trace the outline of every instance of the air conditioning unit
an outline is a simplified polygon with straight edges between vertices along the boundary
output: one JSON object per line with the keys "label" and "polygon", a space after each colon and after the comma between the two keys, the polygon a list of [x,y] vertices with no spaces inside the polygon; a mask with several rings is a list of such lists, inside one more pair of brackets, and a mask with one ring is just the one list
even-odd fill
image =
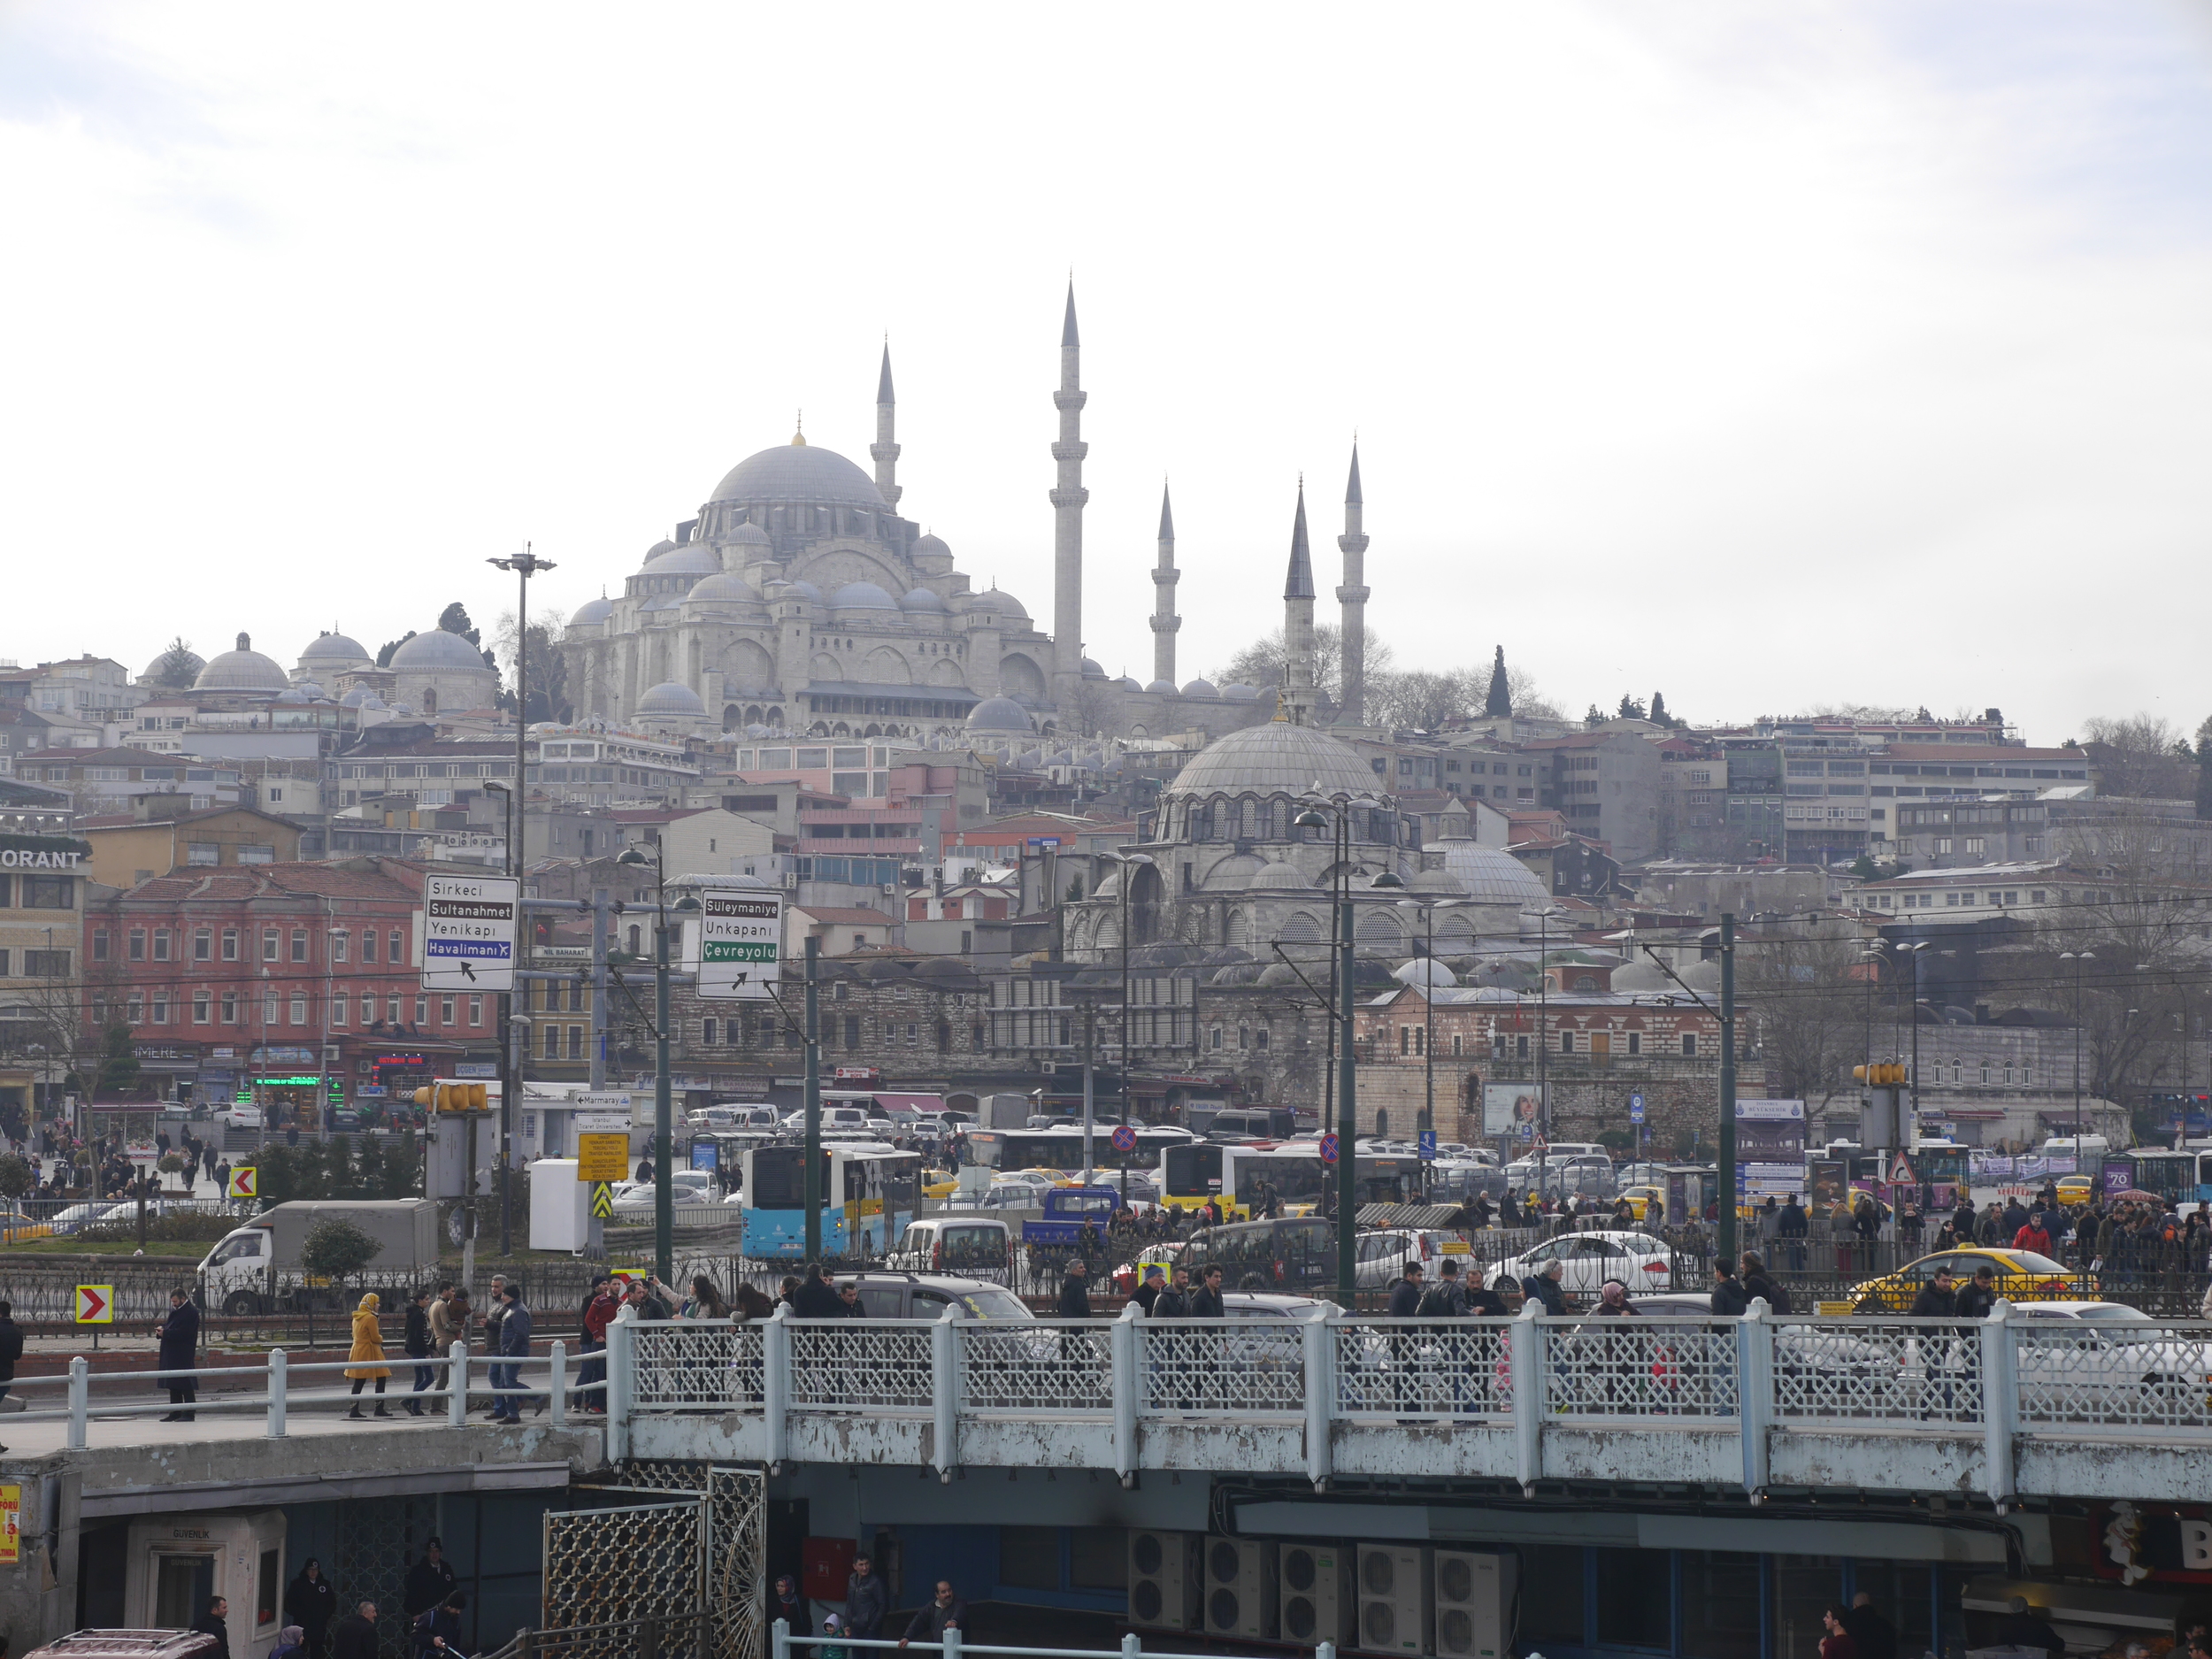
{"label": "air conditioning unit", "polygon": [[1202,1628],[1201,1601],[1202,1587],[1201,1535],[1192,1533],[1133,1529],[1129,1533],[1128,1609],[1130,1622],[1136,1626],[1194,1632]]}
{"label": "air conditioning unit", "polygon": [[1354,1620],[1356,1599],[1351,1580],[1351,1563],[1346,1548],[1338,1544],[1285,1543],[1279,1548],[1279,1632],[1283,1642],[1310,1648],[1325,1640],[1343,1648],[1352,1645],[1356,1637]]}
{"label": "air conditioning unit", "polygon": [[1356,1648],[1365,1653],[1426,1655],[1432,1652],[1431,1594],[1432,1564],[1426,1547],[1396,1544],[1360,1544],[1357,1548],[1356,1567],[1357,1609]]}
{"label": "air conditioning unit", "polygon": [[1517,1558],[1510,1553],[1437,1549],[1434,1554],[1433,1588],[1434,1653],[1439,1659],[1506,1659],[1517,1583]]}
{"label": "air conditioning unit", "polygon": [[1204,1540],[1203,1629],[1209,1635],[1272,1640],[1277,1631],[1278,1601],[1276,1547],[1272,1542],[1215,1536]]}

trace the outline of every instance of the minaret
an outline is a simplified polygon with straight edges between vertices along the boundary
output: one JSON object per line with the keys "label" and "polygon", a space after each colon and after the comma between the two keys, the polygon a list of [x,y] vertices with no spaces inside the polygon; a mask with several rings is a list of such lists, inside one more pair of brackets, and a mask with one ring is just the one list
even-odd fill
{"label": "minaret", "polygon": [[1153,680],[1176,683],[1176,634],[1179,630],[1181,619],[1176,612],[1176,588],[1179,574],[1174,564],[1174,534],[1168,489],[1164,481],[1162,509],[1158,531],[1158,564],[1152,575],[1156,587],[1156,611],[1149,623],[1155,637]]}
{"label": "minaret", "polygon": [[1080,439],[1080,413],[1087,399],[1079,386],[1079,341],[1071,280],[1068,290],[1061,348],[1061,380],[1053,400],[1061,415],[1059,438],[1050,449],[1057,465],[1056,485],[1048,496],[1056,510],[1053,698],[1063,722],[1073,718],[1082,676],[1082,512],[1088,498],[1080,479],[1087,446]]}
{"label": "minaret", "polygon": [[877,440],[869,449],[875,465],[875,480],[879,495],[895,510],[902,493],[895,481],[895,465],[902,449],[895,441],[895,401],[887,340],[883,349],[877,401]]}
{"label": "minaret", "polygon": [[1302,476],[1285,591],[1285,657],[1282,680],[1282,700],[1285,717],[1294,725],[1313,725],[1316,703],[1314,666],[1314,610],[1316,595],[1310,561]]}
{"label": "minaret", "polygon": [[1337,724],[1354,726],[1364,725],[1364,606],[1371,591],[1363,583],[1363,557],[1370,541],[1363,528],[1363,506],[1356,441],[1354,445],[1344,505],[1345,533],[1337,541],[1343,557],[1342,583],[1335,593],[1340,605],[1340,685]]}

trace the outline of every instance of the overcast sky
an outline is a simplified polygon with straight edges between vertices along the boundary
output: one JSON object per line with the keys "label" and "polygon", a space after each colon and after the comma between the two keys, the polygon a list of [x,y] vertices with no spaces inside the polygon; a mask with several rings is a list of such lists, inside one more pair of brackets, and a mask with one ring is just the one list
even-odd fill
{"label": "overcast sky", "polygon": [[1458,666],[1504,649],[1570,710],[1658,688],[1691,718],[1745,718],[1841,700],[2003,710],[2044,742],[2101,713],[2209,714],[2205,570],[2212,505],[2212,25],[2179,0],[1806,5],[733,7],[147,5],[0,0],[0,211],[6,227],[0,654],[30,661],[93,650],[140,667],[180,630],[205,655],[242,629],[285,664],[334,623],[375,649],[460,598],[486,623],[512,599],[485,558],[530,543],[561,566],[534,591],[566,607],[618,584],[738,458],[805,430],[867,467],[878,349],[889,334],[900,398],[903,511],[947,539],[964,569],[1050,618],[1052,393],[1064,283],[1075,272],[1087,391],[1087,647],[1110,671],[1150,677],[1153,534],[1163,475],[1175,489],[1186,680],[1274,624],[1299,472],[1308,474],[1325,595],[1350,437],[1362,442],[1374,629],[1408,665]]}

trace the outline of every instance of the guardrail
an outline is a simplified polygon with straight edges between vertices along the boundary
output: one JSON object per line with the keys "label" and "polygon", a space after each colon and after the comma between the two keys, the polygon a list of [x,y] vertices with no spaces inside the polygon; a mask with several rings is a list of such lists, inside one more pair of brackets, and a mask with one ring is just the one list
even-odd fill
{"label": "guardrail", "polygon": [[[1716,1480],[1763,1492],[1779,1459],[1793,1471],[1781,1484],[1886,1486],[2015,1496],[2024,1466],[2054,1494],[2166,1457],[2180,1463],[2143,1478],[2187,1489],[2212,1447],[2212,1322],[2049,1319],[2003,1301],[1983,1320],[1774,1316],[1762,1301],[1745,1317],[1546,1317],[1532,1307],[1517,1318],[1397,1319],[1356,1317],[1146,1321],[1133,1305],[1117,1320],[797,1321],[784,1307],[764,1321],[641,1323],[621,1317],[609,1332],[611,1455],[921,1463],[948,1478],[962,1464],[1104,1468],[1224,1468],[1254,1472],[1486,1473],[1532,1483],[1590,1465],[1590,1478]],[[1864,1465],[1847,1479],[1834,1458],[1839,1444]]]}
{"label": "guardrail", "polygon": [[[543,1399],[553,1427],[567,1426],[572,1410],[590,1409],[589,1397],[609,1393],[603,1356],[595,1349],[583,1356],[588,1379],[571,1379],[572,1353],[565,1342],[555,1340],[542,1356],[472,1355],[461,1341],[435,1356],[388,1356],[381,1360],[296,1363],[280,1347],[257,1362],[173,1370],[99,1370],[80,1355],[58,1376],[18,1376],[10,1387],[29,1408],[7,1417],[10,1425],[65,1420],[69,1450],[88,1449],[92,1424],[182,1414],[262,1413],[268,1439],[287,1438],[289,1412],[295,1409],[377,1407],[389,1415],[412,1402],[444,1402],[449,1426],[465,1426],[471,1399],[514,1400],[518,1406]],[[258,1379],[257,1389],[182,1401],[94,1395],[94,1384],[114,1381],[138,1390],[152,1386],[217,1381],[232,1384]],[[368,1367],[384,1369],[395,1382],[419,1370],[431,1370],[437,1379],[425,1388],[389,1387],[388,1393],[350,1392],[346,1372]],[[525,1386],[518,1373],[541,1360],[549,1367],[545,1387]],[[48,1408],[29,1404],[42,1391],[59,1392],[63,1403]],[[299,1386],[300,1379],[329,1378],[338,1387]]]}
{"label": "guardrail", "polygon": [[[974,1644],[965,1641],[957,1626],[948,1626],[940,1643],[854,1638],[837,1632],[810,1636],[792,1633],[787,1621],[779,1617],[771,1626],[771,1659],[805,1659],[805,1650],[827,1648],[894,1651],[941,1655],[942,1659],[963,1659],[963,1655],[985,1655],[991,1659],[1220,1659],[1219,1654],[1194,1655],[1144,1647],[1138,1632],[1125,1633],[1118,1647],[1106,1649],[1070,1649]],[[1324,1640],[1312,1649],[1313,1659],[1336,1659],[1338,1650],[1335,1643]],[[505,1659],[505,1649],[488,1659]]]}

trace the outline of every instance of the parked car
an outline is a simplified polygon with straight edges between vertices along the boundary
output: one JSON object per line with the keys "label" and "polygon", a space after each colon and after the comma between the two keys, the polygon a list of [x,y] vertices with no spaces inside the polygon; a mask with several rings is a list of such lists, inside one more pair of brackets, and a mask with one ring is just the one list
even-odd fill
{"label": "parked car", "polygon": [[1360,1232],[1356,1240],[1357,1285],[1363,1288],[1373,1288],[1393,1283],[1402,1276],[1407,1263],[1418,1262],[1426,1274],[1433,1278],[1437,1265],[1447,1255],[1468,1256],[1469,1243],[1456,1233],[1407,1228],[1385,1228]]}
{"label": "parked car", "polygon": [[2101,1409],[2129,1421],[2146,1415],[2154,1421],[2192,1421],[2203,1409],[2208,1380],[2212,1380],[2212,1341],[2178,1338],[2139,1309],[2098,1300],[2055,1300],[2018,1306],[2014,1314],[2030,1337],[2016,1347],[2018,1388],[2032,1400],[2039,1391],[2059,1391],[2072,1409]]}
{"label": "parked car", "polygon": [[1494,1266],[1484,1282],[1494,1288],[1504,1277],[1518,1281],[1544,1273],[1554,1259],[1563,1262],[1562,1289],[1577,1295],[1594,1297],[1608,1279],[1617,1279],[1632,1291],[1670,1288],[1672,1275],[1671,1249],[1662,1241],[1640,1232],[1606,1229],[1558,1235]]}
{"label": "parked car", "polygon": [[926,1272],[1002,1273],[1011,1262],[1012,1230],[1004,1220],[970,1215],[957,1216],[941,1215],[920,1217],[910,1224],[895,1248],[885,1256],[887,1269]]}
{"label": "parked car", "polygon": [[216,1110],[213,1120],[223,1127],[259,1130],[265,1126],[264,1110],[259,1105],[248,1102],[234,1102]]}
{"label": "parked car", "polygon": [[[46,1219],[52,1233],[58,1235],[72,1234],[88,1226],[96,1225],[116,1212],[128,1210],[134,1214],[134,1207],[111,1201],[94,1201],[72,1204],[54,1213]],[[157,1199],[149,1209],[157,1209]]]}
{"label": "parked car", "polygon": [[1025,1303],[1003,1286],[969,1277],[872,1270],[859,1274],[838,1276],[837,1284],[856,1283],[864,1318],[936,1320],[950,1310],[968,1317],[995,1322],[1034,1322],[1036,1317]]}

